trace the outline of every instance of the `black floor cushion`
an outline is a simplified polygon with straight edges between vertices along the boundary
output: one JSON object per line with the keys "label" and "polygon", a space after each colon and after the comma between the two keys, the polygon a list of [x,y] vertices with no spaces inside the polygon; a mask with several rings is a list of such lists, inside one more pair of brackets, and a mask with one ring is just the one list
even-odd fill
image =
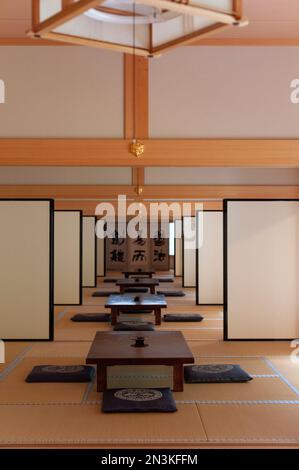
{"label": "black floor cushion", "polygon": [[112,319],[111,318],[110,314],[102,313],[88,313],[84,314],[77,314],[72,317],[71,316],[71,321],[76,322],[108,322]]}
{"label": "black floor cushion", "polygon": [[125,314],[150,314],[154,311],[151,309],[143,309],[141,308],[137,310],[133,310],[129,308],[125,308],[120,310],[120,313]]}
{"label": "black floor cushion", "polygon": [[152,323],[148,322],[119,322],[115,325],[114,330],[117,331],[154,331],[155,329],[154,325]]}
{"label": "black floor cushion", "polygon": [[40,366],[35,366],[27,377],[25,381],[31,383],[52,382],[90,382],[93,378],[95,374],[95,370],[93,366],[79,365],[38,365]]}
{"label": "black floor cushion", "polygon": [[165,282],[174,282],[174,279],[172,278],[158,278],[158,281],[162,283]]}
{"label": "black floor cushion", "polygon": [[127,293],[146,293],[148,292],[148,288],[138,287],[129,287],[131,288],[126,288],[125,291]]}
{"label": "black floor cushion", "polygon": [[243,370],[239,365],[229,364],[206,364],[204,365],[200,365],[184,366],[184,377],[186,383],[231,383],[248,382],[253,378]]}
{"label": "black floor cushion", "polygon": [[113,389],[104,391],[103,395],[102,408],[103,412],[111,413],[140,412],[173,412],[177,411],[176,405],[171,392],[169,388],[157,389]]}
{"label": "black floor cushion", "polygon": [[120,279],[117,278],[104,278],[104,281],[102,282],[107,283],[114,283]]}
{"label": "black floor cushion", "polygon": [[166,322],[200,322],[204,319],[203,318],[200,314],[193,314],[189,313],[191,314],[166,314],[163,316],[163,320]]}
{"label": "black floor cushion", "polygon": [[111,295],[116,295],[120,293],[117,291],[95,291],[92,295],[92,297],[107,297]]}
{"label": "black floor cushion", "polygon": [[186,294],[182,291],[157,291],[157,294],[160,295],[164,295],[170,297],[184,297]]}

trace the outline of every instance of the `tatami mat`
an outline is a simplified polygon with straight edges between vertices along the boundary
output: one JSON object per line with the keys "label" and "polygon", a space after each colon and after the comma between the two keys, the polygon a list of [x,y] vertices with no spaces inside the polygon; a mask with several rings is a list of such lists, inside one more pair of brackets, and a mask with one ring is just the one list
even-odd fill
{"label": "tatami mat", "polygon": [[42,406],[0,406],[0,422],[6,425],[0,427],[0,444],[5,445],[23,444],[28,445],[76,445],[93,444],[98,445],[113,444],[118,445],[122,444],[147,445],[175,445],[206,442],[206,437],[198,411],[195,405],[180,405],[177,413],[105,414],[101,413],[99,404],[94,405]]}
{"label": "tatami mat", "polygon": [[3,373],[4,374],[5,374],[7,369],[11,367],[23,357],[31,347],[32,346],[28,343],[22,342],[5,342],[5,360],[4,364],[0,363],[0,380]]}
{"label": "tatami mat", "polygon": [[[69,319],[74,315],[74,311],[67,313],[59,322],[55,331],[55,341],[92,341],[97,331],[111,330],[111,326],[108,322],[102,323],[93,323],[89,322],[83,323],[73,322]],[[102,310],[101,313],[106,311]],[[97,313],[95,312],[88,312],[91,313]]]}
{"label": "tatami mat", "polygon": [[56,342],[44,343],[35,343],[25,356],[28,357],[34,357],[43,358],[52,357],[50,358],[59,357],[65,358],[70,357],[81,358],[81,360],[85,359],[91,346],[91,342],[83,341],[54,341]]}
{"label": "tatami mat", "polygon": [[14,369],[1,384],[0,389],[0,404],[38,404],[61,403],[81,403],[84,397],[88,384],[84,383],[28,383],[24,380],[35,365],[72,365],[85,364],[85,361],[80,358],[56,358],[29,358],[25,359],[19,364]]}
{"label": "tatami mat", "polygon": [[[241,384],[185,384],[183,392],[173,393],[180,411],[173,414],[102,414],[100,410],[102,394],[96,392],[96,384],[27,384],[25,378],[34,365],[49,364],[84,364],[92,341],[97,331],[112,330],[109,323],[74,323],[69,319],[77,313],[100,313],[109,312],[104,307],[107,298],[92,298],[92,293],[97,289],[112,290],[113,284],[104,284],[100,278],[97,288],[84,289],[83,306],[55,306],[55,342],[6,343],[6,364],[0,364],[0,421],[5,425],[0,427],[0,445],[5,446],[101,446],[105,447],[132,446],[174,447],[233,446],[268,446],[299,445],[299,364],[292,361],[290,354],[293,350],[288,342],[222,342],[223,317],[222,308],[218,306],[195,306],[195,289],[183,289],[186,294],[184,298],[167,298],[168,308],[162,313],[200,313],[205,319],[199,323],[162,323],[156,330],[177,330],[182,331],[195,357],[195,364],[220,363],[238,364],[255,378],[252,382]],[[134,366],[110,368],[108,372],[108,387],[146,386],[172,386],[172,369],[164,366],[152,366],[139,369]],[[124,319],[154,321],[154,315],[134,315],[120,317]],[[174,283],[162,284],[165,290],[182,289],[178,277]]]}
{"label": "tatami mat", "polygon": [[270,357],[266,358],[268,365],[272,367],[273,372],[276,373],[281,374],[283,379],[291,384],[296,390],[298,395],[299,400],[299,361],[298,357],[287,356],[281,357],[277,357],[273,356],[275,357]]}
{"label": "tatami mat", "polygon": [[234,357],[224,358],[226,357],[209,357],[205,358],[201,357],[195,357],[195,364],[236,364],[241,366],[248,374],[253,375],[271,375],[275,374],[269,365],[265,361],[263,358]]}
{"label": "tatami mat", "polygon": [[297,395],[283,382],[278,378],[255,378],[251,381],[246,383],[234,383],[200,384],[185,384],[183,393],[174,392],[175,400],[223,401],[278,401],[282,400],[287,401],[294,401],[298,400]]}
{"label": "tatami mat", "polygon": [[296,406],[284,404],[285,405],[198,405],[198,407],[209,441],[223,443],[238,443],[242,444],[282,443],[286,444],[299,443],[299,406]]}
{"label": "tatami mat", "polygon": [[189,346],[195,356],[202,356],[206,357],[213,356],[217,356],[229,358],[231,356],[253,356],[281,356],[290,354],[290,343],[286,341],[235,341],[231,342],[215,341],[208,341],[204,340],[202,341],[190,341]]}

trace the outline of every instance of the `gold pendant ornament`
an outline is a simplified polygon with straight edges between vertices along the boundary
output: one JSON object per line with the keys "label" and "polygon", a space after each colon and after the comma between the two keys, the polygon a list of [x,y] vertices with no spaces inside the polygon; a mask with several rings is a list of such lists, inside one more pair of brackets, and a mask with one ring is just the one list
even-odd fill
{"label": "gold pendant ornament", "polygon": [[139,158],[144,154],[145,150],[145,146],[141,141],[137,140],[134,139],[130,145],[130,152],[135,156],[138,158]]}
{"label": "gold pendant ornament", "polygon": [[138,185],[135,189],[136,194],[139,196],[143,193],[143,189],[142,187]]}

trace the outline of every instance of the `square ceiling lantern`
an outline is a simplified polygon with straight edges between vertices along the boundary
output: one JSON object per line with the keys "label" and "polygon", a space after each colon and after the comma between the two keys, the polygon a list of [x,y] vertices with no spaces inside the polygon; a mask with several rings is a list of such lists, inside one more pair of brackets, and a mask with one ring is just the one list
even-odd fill
{"label": "square ceiling lantern", "polygon": [[234,26],[245,26],[247,22],[242,15],[242,0],[101,0],[33,0],[33,21],[32,30],[29,34],[33,36],[69,43],[106,48],[128,53],[132,53],[144,56],[155,56],[180,45],[187,44],[213,33],[225,27]]}

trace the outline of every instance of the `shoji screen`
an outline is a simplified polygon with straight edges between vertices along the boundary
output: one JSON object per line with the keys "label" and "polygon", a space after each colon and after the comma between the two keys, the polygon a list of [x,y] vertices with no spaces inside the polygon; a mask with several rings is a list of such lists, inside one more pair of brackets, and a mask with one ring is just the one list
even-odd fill
{"label": "shoji screen", "polygon": [[97,276],[105,276],[105,240],[101,238],[96,238],[97,242]]}
{"label": "shoji screen", "polygon": [[180,220],[175,220],[174,223],[174,254],[175,252],[174,259],[174,272],[175,276],[182,276],[182,221]]}
{"label": "shoji screen", "polygon": [[83,266],[82,283],[83,287],[96,287],[96,275],[97,277],[96,269],[96,255],[97,247],[95,230],[96,226],[96,216],[83,216],[83,226],[82,230],[83,236],[83,246],[82,250],[83,258]]}
{"label": "shoji screen", "polygon": [[290,339],[299,337],[299,297],[298,292],[299,270],[299,201],[295,200],[229,200],[224,203],[225,247],[225,339]]}
{"label": "shoji screen", "polygon": [[55,211],[55,235],[54,240],[55,252],[54,275],[54,296],[55,304],[60,305],[78,305],[82,303],[82,211],[65,211]]}
{"label": "shoji screen", "polygon": [[53,201],[47,200],[0,200],[0,298],[0,338],[6,340],[53,340],[53,218],[54,210]]}
{"label": "shoji screen", "polygon": [[101,237],[97,235],[100,235],[104,228],[104,223],[103,221],[98,219],[96,222],[96,234],[97,252],[97,276],[105,276],[106,272],[105,253],[106,249],[105,248],[106,243],[106,239]]}
{"label": "shoji screen", "polygon": [[219,211],[200,211],[197,215],[197,257],[196,296],[197,304],[202,305],[219,305],[223,304],[223,213]]}
{"label": "shoji screen", "polygon": [[183,273],[183,287],[195,287],[196,285],[196,226],[196,217],[192,216],[183,217],[183,223],[182,256],[183,261],[182,265]]}

